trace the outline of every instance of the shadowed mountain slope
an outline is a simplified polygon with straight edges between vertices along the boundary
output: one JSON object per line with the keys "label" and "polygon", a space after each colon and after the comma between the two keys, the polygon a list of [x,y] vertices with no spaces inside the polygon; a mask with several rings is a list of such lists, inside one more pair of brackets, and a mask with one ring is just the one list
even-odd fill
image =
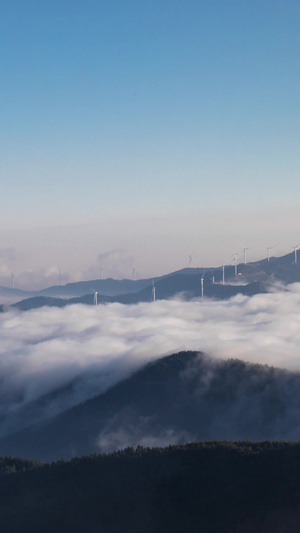
{"label": "shadowed mountain slope", "polygon": [[99,292],[105,296],[111,296],[134,293],[139,291],[151,284],[151,280],[148,279],[134,280],[125,279],[121,280],[117,280],[110,278],[105,279],[100,279],[70,283],[60,286],[54,286],[41,290],[38,295],[42,296],[57,297],[78,297],[83,296],[92,291],[92,289]]}
{"label": "shadowed mountain slope", "polygon": [[146,445],[162,445],[182,443],[192,440],[230,439],[272,440],[285,439],[296,440],[300,438],[300,374],[265,366],[248,364],[238,360],[216,361],[196,352],[182,352],[172,356],[166,357],[146,366],[131,377],[118,384],[106,392],[54,418],[3,439],[0,442],[0,454],[20,456],[43,460],[52,460],[90,453],[120,449],[125,446]]}

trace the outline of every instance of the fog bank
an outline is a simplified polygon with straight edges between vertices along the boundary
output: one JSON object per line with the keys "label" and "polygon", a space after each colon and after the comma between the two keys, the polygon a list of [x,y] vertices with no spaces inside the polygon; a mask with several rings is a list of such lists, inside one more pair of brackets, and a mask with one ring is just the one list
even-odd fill
{"label": "fog bank", "polygon": [[182,350],[202,351],[216,358],[236,358],[300,371],[300,284],[292,284],[288,290],[251,297],[238,296],[228,301],[197,300],[188,302],[179,300],[163,301],[128,306],[117,304],[96,307],[80,305],[75,305],[64,308],[43,308],[24,313],[13,311],[0,315],[1,344],[0,349],[0,384],[1,416],[11,415],[39,400],[37,418],[51,415],[101,393],[149,361]]}

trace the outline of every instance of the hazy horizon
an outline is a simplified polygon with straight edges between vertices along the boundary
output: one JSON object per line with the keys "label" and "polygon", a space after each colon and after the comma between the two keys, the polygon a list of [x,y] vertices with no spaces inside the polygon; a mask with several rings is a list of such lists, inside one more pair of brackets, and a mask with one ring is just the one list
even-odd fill
{"label": "hazy horizon", "polygon": [[[135,279],[157,277],[189,266],[189,256],[192,256],[191,267],[214,267],[233,263],[233,251],[238,252],[238,262],[243,263],[243,246],[248,247],[247,255],[248,263],[267,258],[267,246],[272,247],[270,254],[276,257],[294,252],[293,247],[299,243],[300,237],[297,228],[297,210],[289,213],[289,226],[285,225],[287,214],[278,215],[274,223],[271,214],[263,227],[264,212],[245,212],[243,221],[236,227],[235,213],[225,215],[227,223],[224,228],[212,213],[179,218],[174,215],[167,217],[151,217],[130,218],[130,232],[124,231],[122,218],[115,220],[103,220],[103,223],[33,228],[11,231],[2,241],[3,246],[0,250],[0,285],[11,287],[13,271],[15,288],[26,290],[37,290],[59,283],[59,270],[62,284],[99,278],[132,279],[132,270],[135,269]],[[111,233],[107,235],[101,233],[101,227],[111,225]],[[170,220],[172,225],[172,234],[169,228]]]}
{"label": "hazy horizon", "polygon": [[211,0],[131,2],[63,1],[2,1],[0,8],[2,82],[1,185],[3,203],[0,215],[0,285],[11,286],[11,273],[14,272],[15,286],[24,289],[37,289],[57,283],[60,268],[63,283],[98,277],[101,263],[104,277],[130,278],[133,267],[137,278],[156,276],[188,266],[188,255],[193,257],[193,266],[216,266],[231,262],[234,249],[241,254],[244,246],[249,248],[249,261],[266,257],[266,246],[272,246],[274,255],[289,253],[299,242],[298,205],[300,165],[298,151],[299,127],[299,73],[298,64],[300,4],[292,1],[279,0],[271,4],[266,0],[254,0],[250,2]]}

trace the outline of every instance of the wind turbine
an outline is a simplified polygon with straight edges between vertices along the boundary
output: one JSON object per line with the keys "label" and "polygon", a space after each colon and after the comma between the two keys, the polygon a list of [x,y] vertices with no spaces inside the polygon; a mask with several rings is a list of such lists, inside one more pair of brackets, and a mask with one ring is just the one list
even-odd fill
{"label": "wind turbine", "polygon": [[103,270],[101,265],[99,265],[100,271],[100,281],[102,278],[102,270]]}
{"label": "wind turbine", "polygon": [[298,243],[294,248],[293,246],[295,256],[295,260],[294,261],[296,265],[297,263],[297,253],[298,247],[300,243]]}
{"label": "wind turbine", "polygon": [[132,267],[132,276],[133,282],[135,279],[135,271],[136,269]]}
{"label": "wind turbine", "polygon": [[225,267],[223,264],[222,269],[222,285],[225,285]]}
{"label": "wind turbine", "polygon": [[270,251],[273,247],[274,246],[270,247],[266,247],[267,251],[267,259],[269,263],[270,260]]}
{"label": "wind turbine", "polygon": [[238,271],[237,273],[238,259],[238,255],[236,251],[234,251],[233,257],[235,269],[235,276],[237,276],[237,275]]}
{"label": "wind turbine", "polygon": [[188,256],[189,260],[189,268],[191,268],[192,258],[192,256],[190,255]]}
{"label": "wind turbine", "polygon": [[94,293],[94,297],[93,302],[96,307],[98,304],[98,292],[93,289],[91,289]]}
{"label": "wind turbine", "polygon": [[155,302],[156,300],[156,293],[155,289],[154,280],[152,280],[152,302]]}
{"label": "wind turbine", "polygon": [[249,248],[244,247],[243,249],[244,253],[244,265],[248,264],[247,263],[247,256],[246,254],[247,250],[251,249]]}
{"label": "wind turbine", "polygon": [[205,297],[204,296],[204,273],[206,272],[203,272],[201,279],[201,298]]}

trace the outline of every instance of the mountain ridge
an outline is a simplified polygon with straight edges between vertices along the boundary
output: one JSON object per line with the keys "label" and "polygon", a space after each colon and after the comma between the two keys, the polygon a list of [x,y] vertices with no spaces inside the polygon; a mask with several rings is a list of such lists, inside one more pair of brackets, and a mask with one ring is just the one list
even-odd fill
{"label": "mountain ridge", "polygon": [[247,363],[234,359],[224,361],[212,359],[200,352],[180,352],[150,363],[104,393],[39,424],[0,440],[0,454],[20,456],[46,461],[93,453],[112,451],[125,446],[171,444],[183,443],[193,440],[298,440],[300,436],[300,374],[263,365]]}

